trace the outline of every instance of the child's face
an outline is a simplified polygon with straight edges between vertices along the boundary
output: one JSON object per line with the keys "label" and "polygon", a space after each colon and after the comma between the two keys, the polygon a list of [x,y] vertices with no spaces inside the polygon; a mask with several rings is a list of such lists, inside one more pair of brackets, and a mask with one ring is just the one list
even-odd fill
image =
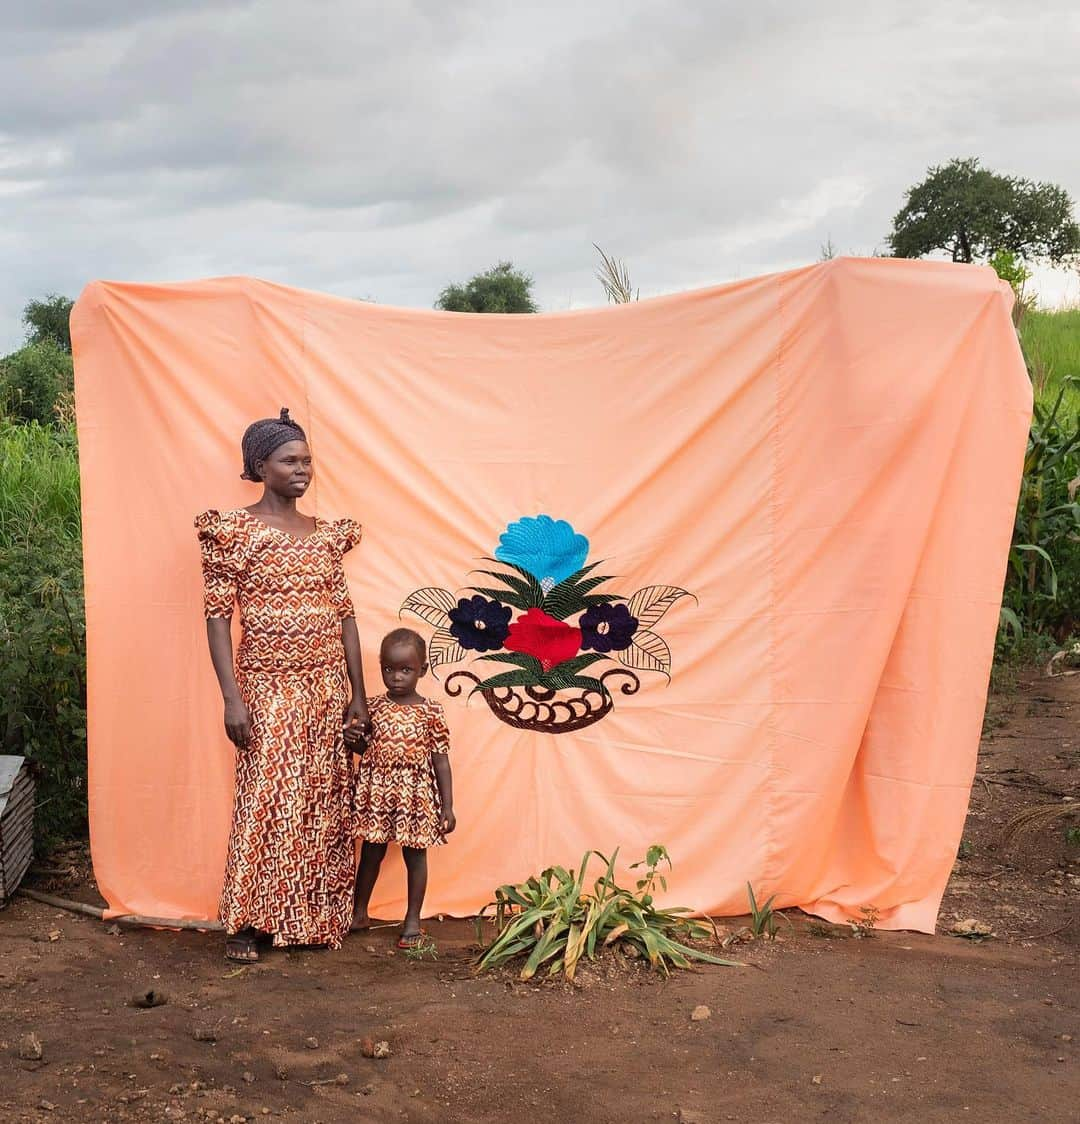
{"label": "child's face", "polygon": [[382,678],[388,694],[392,697],[407,697],[415,693],[417,682],[427,670],[427,664],[422,661],[415,645],[405,641],[383,646],[380,656]]}

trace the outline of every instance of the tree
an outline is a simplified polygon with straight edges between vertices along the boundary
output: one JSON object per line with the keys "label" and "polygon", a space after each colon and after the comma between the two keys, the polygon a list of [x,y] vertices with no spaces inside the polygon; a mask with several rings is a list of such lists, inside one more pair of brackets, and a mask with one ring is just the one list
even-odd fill
{"label": "tree", "polygon": [[538,309],[531,292],[533,281],[530,276],[514,269],[512,262],[504,261],[484,272],[476,275],[464,285],[452,284],[443,289],[435,303],[435,307],[446,311],[480,313],[536,313]]}
{"label": "tree", "polygon": [[56,407],[61,395],[72,390],[73,384],[73,358],[49,335],[40,341],[29,343],[19,350],[0,359],[0,409],[14,419],[48,424],[56,420]]}
{"label": "tree", "polygon": [[24,307],[23,320],[27,328],[27,343],[39,343],[51,339],[70,355],[72,351],[69,320],[74,301],[58,294],[48,294],[44,299],[31,301]]}
{"label": "tree", "polygon": [[894,256],[916,258],[940,249],[950,253],[953,261],[970,263],[975,259],[984,259],[1003,249],[1024,259],[1060,264],[1080,253],[1080,227],[1072,216],[1072,202],[1064,187],[998,174],[980,166],[978,158],[952,159],[948,164],[930,168],[924,181],[908,190],[904,207],[895,215],[889,240]]}

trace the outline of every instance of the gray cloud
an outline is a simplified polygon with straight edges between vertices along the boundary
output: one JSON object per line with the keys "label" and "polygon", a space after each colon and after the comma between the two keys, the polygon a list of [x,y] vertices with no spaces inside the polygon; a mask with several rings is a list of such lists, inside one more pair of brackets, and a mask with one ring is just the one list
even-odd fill
{"label": "gray cloud", "polygon": [[153,3],[39,1],[4,21],[0,51],[0,352],[18,343],[24,301],[50,290],[76,294],[91,277],[155,280],[240,272],[395,304],[429,306],[442,285],[508,257],[534,274],[544,308],[599,304],[591,242],[626,258],[645,296],[812,261],[827,236],[843,252],[866,253],[881,245],[904,191],[931,163],[976,153],[991,167],[1058,182],[1080,196],[1078,49],[1080,21],[1072,3],[1050,2],[1028,11],[1012,2],[805,5],[595,0],[590,4],[508,5],[268,0]]}

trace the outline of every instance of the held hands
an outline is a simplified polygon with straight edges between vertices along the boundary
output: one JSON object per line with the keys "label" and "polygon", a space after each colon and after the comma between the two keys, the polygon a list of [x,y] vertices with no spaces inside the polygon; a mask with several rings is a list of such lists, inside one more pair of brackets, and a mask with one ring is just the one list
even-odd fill
{"label": "held hands", "polygon": [[367,736],[370,732],[371,725],[365,700],[353,698],[345,712],[343,726],[343,736],[346,747],[356,753],[360,753],[366,748]]}
{"label": "held hands", "polygon": [[445,835],[452,833],[456,827],[456,817],[452,808],[445,808],[441,810],[439,819],[441,832]]}
{"label": "held hands", "polygon": [[250,741],[251,729],[250,716],[244,703],[238,699],[225,702],[224,723],[227,735],[236,747],[242,749],[246,749]]}

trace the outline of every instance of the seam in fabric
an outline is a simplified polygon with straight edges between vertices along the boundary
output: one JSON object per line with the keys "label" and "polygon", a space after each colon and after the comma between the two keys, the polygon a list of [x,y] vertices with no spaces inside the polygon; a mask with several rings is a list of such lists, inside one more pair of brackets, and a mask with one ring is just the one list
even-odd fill
{"label": "seam in fabric", "polygon": [[779,677],[778,650],[778,595],[779,587],[777,542],[780,524],[780,484],[783,456],[784,351],[786,340],[785,300],[783,277],[777,279],[777,316],[778,326],[773,378],[773,416],[771,429],[772,459],[769,487],[768,518],[768,543],[769,601],[767,646],[769,675],[769,706],[765,725],[766,739],[764,796],[766,805],[764,852],[760,884],[754,889],[758,900],[767,900],[778,887],[780,873],[777,869],[777,845],[774,832],[777,819],[776,768]]}

